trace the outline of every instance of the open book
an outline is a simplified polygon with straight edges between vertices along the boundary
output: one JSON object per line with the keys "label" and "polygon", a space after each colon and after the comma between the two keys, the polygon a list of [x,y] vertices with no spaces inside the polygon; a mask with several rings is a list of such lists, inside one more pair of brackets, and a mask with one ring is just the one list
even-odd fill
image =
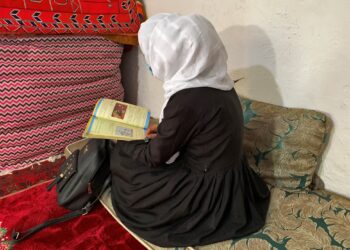
{"label": "open book", "polygon": [[86,127],[84,132],[83,137],[90,138],[99,138],[123,140],[136,140],[145,138],[145,133],[149,123],[150,117],[150,112],[146,108],[114,100],[102,98],[98,101],[93,112],[93,114]]}

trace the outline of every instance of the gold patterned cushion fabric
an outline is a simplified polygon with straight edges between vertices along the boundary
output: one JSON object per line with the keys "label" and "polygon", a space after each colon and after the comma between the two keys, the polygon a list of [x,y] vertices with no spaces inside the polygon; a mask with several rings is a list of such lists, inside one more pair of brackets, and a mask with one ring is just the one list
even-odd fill
{"label": "gold patterned cushion fabric", "polygon": [[320,162],[330,131],[330,120],[325,114],[312,110],[292,108],[288,108],[252,100],[245,98],[241,98],[242,109],[243,107],[245,133],[244,138],[244,151],[251,167],[268,183],[274,186],[285,188],[302,190],[309,187],[316,169]]}
{"label": "gold patterned cushion fabric", "polygon": [[265,225],[262,229],[253,234],[238,240],[230,240],[210,245],[194,248],[197,250],[220,250],[231,249],[240,250],[247,249],[251,250],[260,249],[276,249],[280,250],[287,249],[350,249],[350,200],[324,190],[322,191],[295,191],[285,190],[278,188],[272,188],[271,193],[271,201]]}

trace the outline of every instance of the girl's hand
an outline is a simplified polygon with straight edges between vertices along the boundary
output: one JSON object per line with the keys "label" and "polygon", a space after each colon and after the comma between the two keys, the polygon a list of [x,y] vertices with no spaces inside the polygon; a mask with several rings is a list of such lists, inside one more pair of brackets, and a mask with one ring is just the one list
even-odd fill
{"label": "girl's hand", "polygon": [[150,124],[146,132],[146,138],[152,139],[156,137],[157,136],[157,132],[158,126],[157,124]]}

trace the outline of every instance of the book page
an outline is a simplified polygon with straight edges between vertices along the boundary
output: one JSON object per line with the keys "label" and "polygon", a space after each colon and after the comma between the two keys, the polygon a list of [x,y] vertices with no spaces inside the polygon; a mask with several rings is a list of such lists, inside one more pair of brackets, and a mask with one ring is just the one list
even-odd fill
{"label": "book page", "polygon": [[108,120],[96,117],[92,117],[88,123],[84,133],[82,137],[93,138],[118,139],[119,140],[139,140],[145,138],[145,130],[141,128],[135,127],[129,125]]}
{"label": "book page", "polygon": [[118,122],[123,123],[142,128],[147,128],[149,122],[150,116],[150,112],[145,108],[138,106],[118,101],[109,99],[100,99],[95,108],[94,112],[94,116]]}

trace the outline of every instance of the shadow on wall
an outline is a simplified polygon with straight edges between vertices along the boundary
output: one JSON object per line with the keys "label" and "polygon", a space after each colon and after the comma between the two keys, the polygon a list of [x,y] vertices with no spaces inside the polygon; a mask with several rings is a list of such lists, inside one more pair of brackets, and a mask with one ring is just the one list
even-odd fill
{"label": "shadow on wall", "polygon": [[251,25],[252,26],[232,26],[219,33],[228,53],[228,72],[233,80],[244,78],[237,82],[235,88],[240,95],[254,99],[278,105],[283,105],[283,101],[277,84],[274,77],[276,66],[276,62],[274,50],[271,42],[266,33],[260,27]]}
{"label": "shadow on wall", "polygon": [[122,58],[121,66],[120,66],[122,78],[122,84],[124,88],[125,92],[125,96],[124,100],[129,103],[132,103],[137,104],[138,84],[138,46],[127,47],[126,45]]}
{"label": "shadow on wall", "polygon": [[[249,98],[278,105],[283,106],[283,100],[277,83],[274,76],[276,75],[276,58],[272,43],[266,33],[260,27],[251,25],[252,26],[232,26],[224,30],[219,34],[226,48],[228,55],[228,72],[233,80],[244,78],[237,82],[235,88],[240,95]],[[325,187],[323,181],[315,174],[312,184],[316,189]],[[249,119],[250,109],[250,105],[243,105],[244,112],[247,116],[245,120]],[[269,138],[264,138],[266,145],[275,145],[273,136]],[[275,124],[270,124],[269,131],[275,131]],[[322,171],[322,166],[318,166],[316,172]],[[329,147],[327,147],[324,156],[328,153]],[[332,140],[333,134],[332,131],[329,140]]]}

